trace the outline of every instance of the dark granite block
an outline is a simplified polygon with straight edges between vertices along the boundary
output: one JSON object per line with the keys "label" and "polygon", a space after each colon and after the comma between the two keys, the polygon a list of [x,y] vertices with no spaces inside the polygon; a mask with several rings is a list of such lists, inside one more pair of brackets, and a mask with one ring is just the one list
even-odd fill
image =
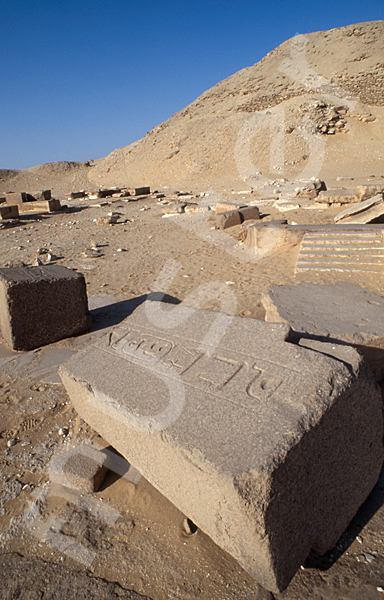
{"label": "dark granite block", "polygon": [[9,346],[15,350],[29,350],[69,337],[85,332],[90,327],[91,319],[88,307],[85,279],[83,275],[60,265],[51,265],[42,267],[0,268],[0,322],[2,334]]}

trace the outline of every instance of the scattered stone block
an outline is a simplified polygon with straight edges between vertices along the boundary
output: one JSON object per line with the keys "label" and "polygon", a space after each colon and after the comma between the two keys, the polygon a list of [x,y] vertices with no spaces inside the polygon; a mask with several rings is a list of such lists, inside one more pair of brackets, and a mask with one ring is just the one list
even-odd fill
{"label": "scattered stone block", "polygon": [[6,203],[10,205],[16,205],[21,206],[26,202],[33,202],[36,200],[35,199],[32,195],[25,192],[15,193],[17,192],[11,192],[5,194]]}
{"label": "scattered stone block", "polygon": [[347,204],[356,203],[360,201],[359,193],[348,192],[343,188],[339,189],[330,189],[325,191],[321,191],[315,200],[316,202],[325,203],[329,205],[336,204],[340,205]]}
{"label": "scattered stone block", "polygon": [[71,192],[68,197],[71,199],[79,199],[84,198],[88,195],[87,194],[84,189],[80,191],[76,192]]}
{"label": "scattered stone block", "polygon": [[51,190],[45,190],[43,191],[33,192],[32,195],[35,199],[36,200],[51,200],[52,196],[51,194]]}
{"label": "scattered stone block", "polygon": [[216,229],[226,229],[235,225],[241,224],[245,221],[254,219],[255,220],[260,219],[260,215],[257,206],[248,206],[238,210],[233,210],[221,213],[216,214]]}
{"label": "scattered stone block", "polygon": [[236,225],[240,225],[242,222],[240,212],[236,210],[226,212],[217,214],[215,219],[216,223],[216,228],[222,230],[232,227]]}
{"label": "scattered stone block", "polygon": [[120,188],[114,188],[112,189],[100,189],[97,194],[99,198],[112,197],[114,194],[122,192]]}
{"label": "scattered stone block", "polygon": [[128,190],[130,194],[130,195],[135,196],[147,195],[150,194],[150,186],[143,186],[145,187],[133,188],[129,188]]}
{"label": "scattered stone block", "polygon": [[292,210],[296,210],[300,209],[301,205],[296,203],[285,202],[285,203],[274,204],[273,207],[278,209],[280,212],[284,212]]}
{"label": "scattered stone block", "polygon": [[245,245],[254,255],[260,255],[264,257],[269,255],[285,246],[292,246],[300,243],[304,235],[304,231],[300,229],[293,229],[285,226],[286,220],[284,224],[277,221],[266,222],[264,227],[256,226],[248,227],[245,240]]}
{"label": "scattered stone block", "polygon": [[358,202],[362,202],[375,196],[378,194],[384,194],[384,186],[367,186],[361,185],[356,187],[356,192],[359,198]]}
{"label": "scattered stone block", "polygon": [[384,299],[374,293],[349,283],[338,282],[324,285],[305,283],[290,285],[275,286],[262,296],[262,302],[266,311],[266,322],[281,322],[288,323],[294,331],[321,341],[329,341],[335,343],[341,342],[350,344],[363,353],[377,381],[381,381],[384,374]]}
{"label": "scattered stone block", "polygon": [[316,180],[308,183],[300,189],[300,188],[296,190],[296,196],[309,199],[313,199],[317,197],[320,192],[327,189],[324,181]]}
{"label": "scattered stone block", "polygon": [[83,493],[92,493],[97,491],[103,482],[108,471],[108,468],[103,463],[105,456],[90,446],[80,446],[55,457],[50,463],[49,468],[49,472],[50,482],[76,489]]}
{"label": "scattered stone block", "polygon": [[24,202],[19,206],[19,210],[21,213],[26,212],[34,211],[43,212],[55,212],[61,210],[61,202],[57,199],[53,199],[49,200],[40,200],[42,201],[37,200],[32,202]]}
{"label": "scattered stone block", "polygon": [[234,210],[238,210],[246,207],[247,205],[243,203],[223,202],[218,202],[215,207],[215,215],[222,213],[223,213]]}
{"label": "scattered stone block", "polygon": [[89,329],[91,322],[91,318],[88,307],[85,280],[83,275],[59,265],[18,268],[0,268],[0,322],[2,335],[9,346],[14,350],[30,350],[62,339],[80,334]]}
{"label": "scattered stone block", "polygon": [[188,205],[185,203],[170,203],[162,207],[162,212],[165,214],[180,214],[185,212],[185,207]]}
{"label": "scattered stone block", "polygon": [[117,224],[117,223],[119,219],[119,215],[111,215],[113,216],[102,217],[96,220],[96,224],[99,225],[112,225]]}
{"label": "scattered stone block", "polygon": [[242,222],[250,220],[259,220],[260,218],[259,210],[257,206],[249,206],[242,208],[238,211],[240,214]]}
{"label": "scattered stone block", "polygon": [[377,194],[377,195],[339,213],[333,220],[337,223],[341,222],[346,223],[359,223],[363,224],[370,223],[378,219],[384,215],[384,207],[383,194]]}
{"label": "scattered stone block", "polygon": [[11,219],[18,218],[19,214],[19,207],[16,205],[5,205],[5,206],[0,204],[0,216],[1,220]]}
{"label": "scattered stone block", "polygon": [[265,323],[257,320],[183,306],[165,309],[162,303],[147,301],[118,326],[61,367],[60,375],[77,412],[195,524],[241,564],[261,585],[275,593],[285,588],[312,548],[321,554],[332,548],[376,483],[383,461],[383,421],[381,396],[370,372],[359,352],[351,351],[348,363],[327,356],[327,344],[324,353],[295,345],[289,325]]}

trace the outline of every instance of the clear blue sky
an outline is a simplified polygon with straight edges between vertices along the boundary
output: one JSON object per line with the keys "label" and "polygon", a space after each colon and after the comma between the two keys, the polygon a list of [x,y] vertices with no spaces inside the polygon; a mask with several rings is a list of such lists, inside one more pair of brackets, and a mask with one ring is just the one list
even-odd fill
{"label": "clear blue sky", "polygon": [[148,131],[194,100],[207,89],[241,69],[254,64],[279,44],[298,33],[304,33],[384,18],[384,0],[324,0],[319,4],[306,0],[288,1],[168,0],[115,0],[110,2],[98,0],[0,0],[0,45],[2,82],[0,96],[0,168],[27,168],[41,163],[62,160],[82,161],[100,158],[143,137]]}

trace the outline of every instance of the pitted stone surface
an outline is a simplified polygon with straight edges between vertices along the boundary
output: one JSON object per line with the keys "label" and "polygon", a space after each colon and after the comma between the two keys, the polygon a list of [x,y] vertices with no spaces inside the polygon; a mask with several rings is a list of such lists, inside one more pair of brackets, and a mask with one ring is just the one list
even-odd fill
{"label": "pitted stone surface", "polygon": [[272,324],[213,311],[197,310],[181,305],[171,308],[159,303],[147,301],[117,327],[61,367],[61,377],[79,414],[138,469],[157,488],[220,546],[235,557],[242,566],[268,590],[277,591],[285,588],[312,548],[322,553],[333,546],[377,481],[383,459],[381,398],[372,377],[361,356],[353,348],[342,361],[325,354],[289,343],[293,333],[287,324]]}
{"label": "pitted stone surface", "polygon": [[384,374],[384,299],[371,291],[363,289],[347,282],[339,282],[325,285],[306,283],[291,285],[275,286],[262,295],[262,302],[266,311],[266,322],[287,322],[294,331],[314,336],[324,341],[328,338],[335,341],[339,340],[355,346],[363,353],[373,372],[377,381],[381,381]]}
{"label": "pitted stone surface", "polygon": [[87,297],[84,276],[63,266],[55,265],[39,267],[13,268],[0,268],[0,322],[2,335],[10,347],[15,350],[29,350],[72,336],[85,332],[90,327],[91,319],[88,309]]}

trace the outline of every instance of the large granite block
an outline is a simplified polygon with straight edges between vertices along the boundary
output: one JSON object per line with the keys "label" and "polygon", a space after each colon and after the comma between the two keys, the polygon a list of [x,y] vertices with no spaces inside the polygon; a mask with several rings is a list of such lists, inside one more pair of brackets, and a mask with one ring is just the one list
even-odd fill
{"label": "large granite block", "polygon": [[12,268],[0,268],[0,322],[2,335],[10,347],[15,350],[30,350],[59,340],[68,337],[80,334],[89,329],[91,322],[87,298],[85,281],[83,275],[59,265],[51,265],[40,267]]}
{"label": "large granite block", "polygon": [[324,352],[295,345],[289,325],[265,323],[251,318],[233,317],[214,311],[196,310],[180,305],[172,308],[160,303],[147,301],[117,327],[61,367],[61,377],[75,407],[81,416],[136,467],[150,482],[220,546],[237,559],[241,566],[266,588],[275,592],[285,588],[312,548],[322,554],[334,545],[377,481],[383,460],[383,420],[380,394],[369,370],[359,353],[352,348],[341,358],[328,356],[328,344]]}
{"label": "large granite block", "polygon": [[269,322],[280,322],[288,323],[294,331],[319,340],[351,344],[363,354],[378,382],[384,379],[384,299],[374,293],[347,282],[339,282],[331,284],[321,284],[304,283],[293,285],[274,286],[262,295],[262,302],[266,311],[265,319]]}

